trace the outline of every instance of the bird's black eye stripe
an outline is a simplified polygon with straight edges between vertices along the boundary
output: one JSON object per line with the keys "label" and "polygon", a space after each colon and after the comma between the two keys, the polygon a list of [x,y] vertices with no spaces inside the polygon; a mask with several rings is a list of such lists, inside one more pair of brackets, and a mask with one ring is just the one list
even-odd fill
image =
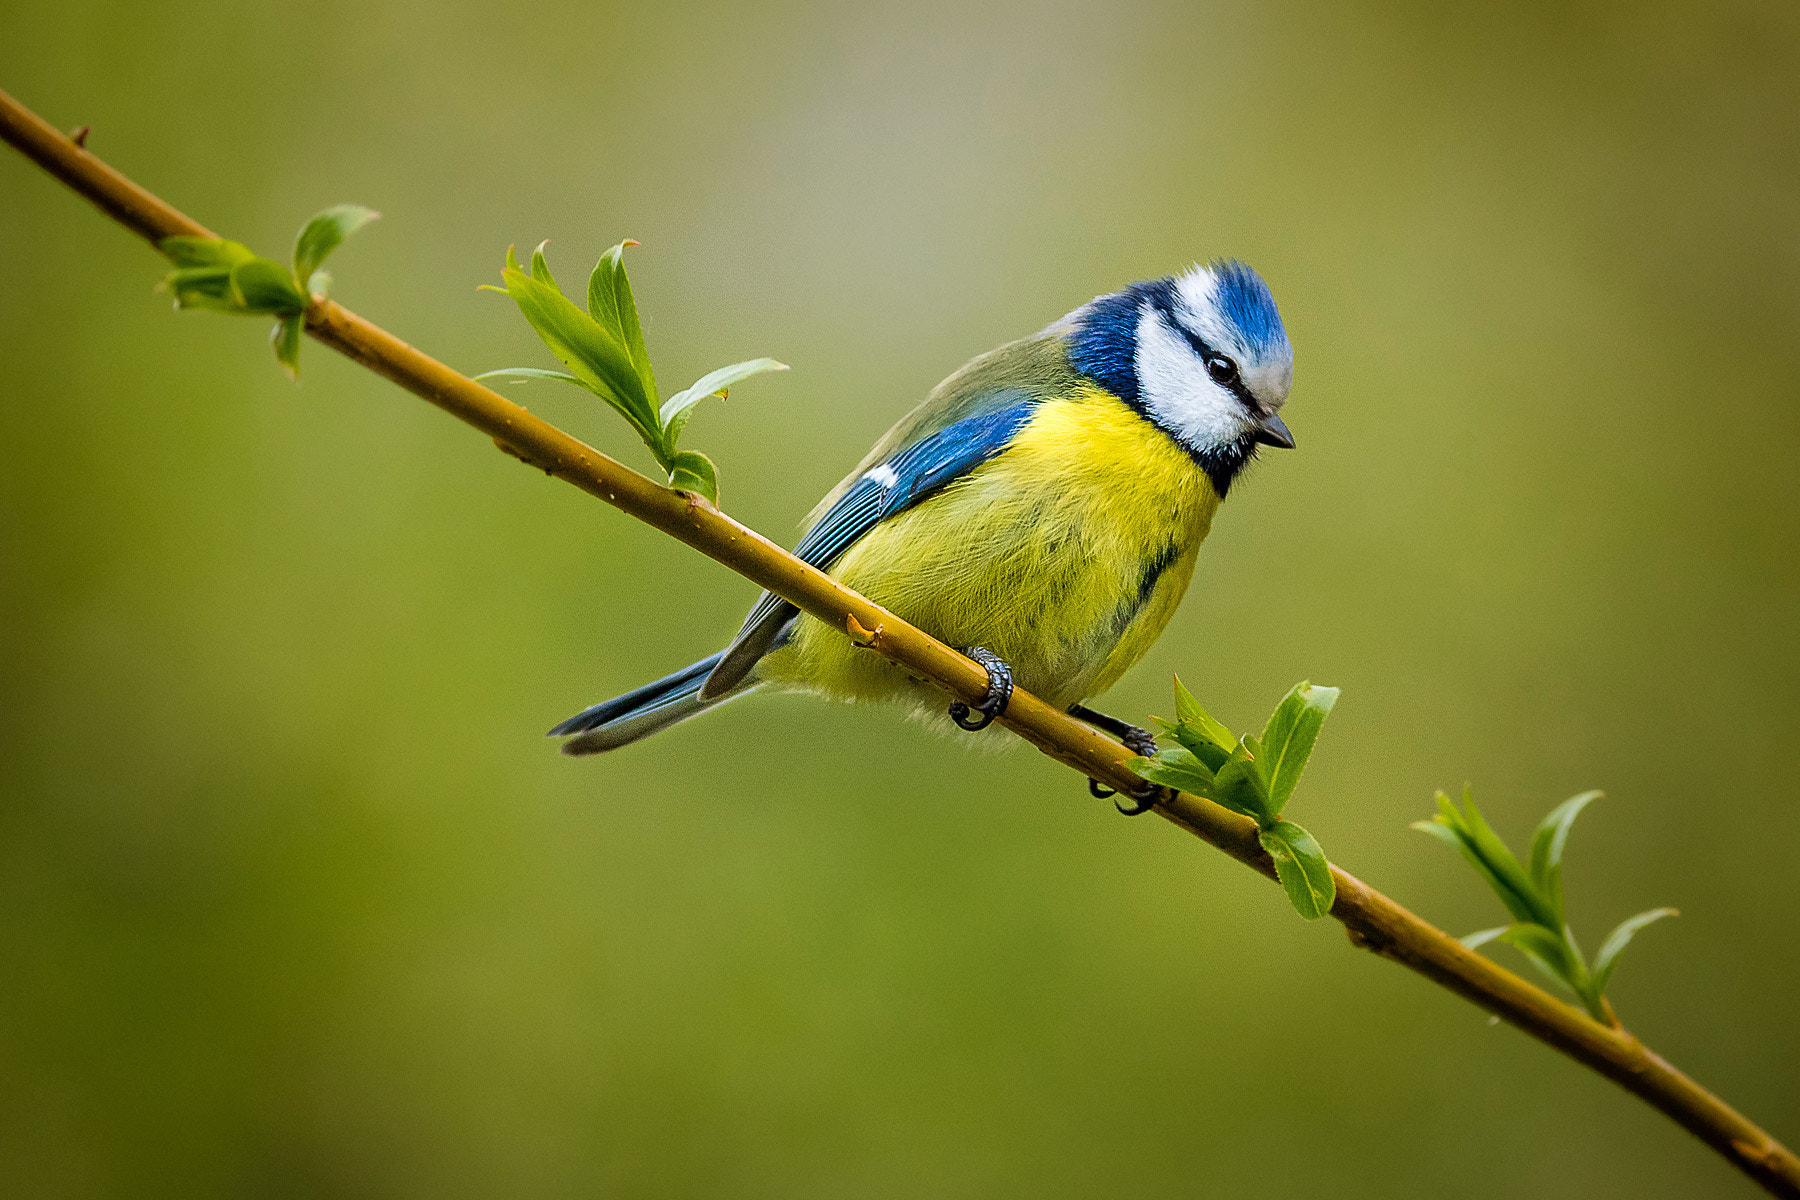
{"label": "bird's black eye stripe", "polygon": [[1228,356],[1211,347],[1206,341],[1191,331],[1179,318],[1175,310],[1173,288],[1154,297],[1154,302],[1169,326],[1184,337],[1197,357],[1206,365],[1209,375],[1215,382],[1231,391],[1250,413],[1261,412],[1259,404],[1243,382],[1237,364]]}

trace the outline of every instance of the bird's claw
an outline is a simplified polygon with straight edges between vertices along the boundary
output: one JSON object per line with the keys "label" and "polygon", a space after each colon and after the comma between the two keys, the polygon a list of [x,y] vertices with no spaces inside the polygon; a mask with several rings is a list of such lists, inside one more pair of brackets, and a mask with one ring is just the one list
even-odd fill
{"label": "bird's claw", "polygon": [[[1135,802],[1130,808],[1114,799],[1115,806],[1121,814],[1128,816],[1137,816],[1151,811],[1160,800],[1163,789],[1158,785],[1147,783],[1142,788],[1128,795]],[[1119,796],[1118,792],[1090,778],[1088,782],[1089,791],[1094,797],[1104,799]]]}
{"label": "bird's claw", "polygon": [[[970,731],[979,731],[986,728],[997,717],[1003,714],[1011,698],[1014,687],[1011,668],[1003,659],[984,647],[976,646],[961,651],[982,666],[988,674],[988,687],[985,696],[973,705],[958,700],[949,705],[948,714],[953,722],[963,729]],[[971,712],[979,715],[972,719]]]}
{"label": "bird's claw", "polygon": [[[1136,755],[1146,758],[1154,758],[1159,751],[1154,735],[1142,728],[1078,704],[1069,709],[1071,715],[1117,737]],[[1129,807],[1115,801],[1115,805],[1122,814],[1129,816],[1141,815],[1153,809],[1160,798],[1163,790],[1160,786],[1146,782],[1128,796],[1137,803]],[[1097,798],[1109,798],[1117,796],[1118,792],[1090,778],[1088,784],[1090,793]]]}

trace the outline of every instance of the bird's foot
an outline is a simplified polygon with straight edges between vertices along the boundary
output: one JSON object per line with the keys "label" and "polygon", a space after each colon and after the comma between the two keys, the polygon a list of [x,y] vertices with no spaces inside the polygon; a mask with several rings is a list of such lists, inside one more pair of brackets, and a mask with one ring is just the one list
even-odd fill
{"label": "bird's foot", "polygon": [[1011,698],[1014,687],[1011,668],[1003,659],[984,647],[976,646],[960,651],[984,668],[988,676],[988,690],[981,700],[972,705],[959,700],[949,705],[948,714],[954,723],[967,731],[979,731],[986,728],[997,717],[1003,714]]}
{"label": "bird's foot", "polygon": [[[1128,748],[1141,757],[1152,758],[1158,753],[1155,736],[1145,729],[1077,704],[1068,709],[1071,715],[1119,738]],[[1115,806],[1123,815],[1134,816],[1151,811],[1161,797],[1163,788],[1147,781],[1138,790],[1128,795],[1135,803],[1129,807],[1115,800]],[[1097,798],[1111,798],[1117,796],[1118,792],[1090,778],[1088,784],[1090,793]]]}

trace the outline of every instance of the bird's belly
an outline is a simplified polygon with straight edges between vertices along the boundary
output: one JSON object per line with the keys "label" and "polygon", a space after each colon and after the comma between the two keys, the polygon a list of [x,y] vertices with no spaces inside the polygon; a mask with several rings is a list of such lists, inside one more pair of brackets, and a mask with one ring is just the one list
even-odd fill
{"label": "bird's belly", "polygon": [[[1219,501],[1203,473],[1162,434],[1111,397],[1099,392],[1045,405],[1003,454],[919,505],[875,527],[842,556],[831,572],[844,583],[953,647],[985,646],[1012,664],[1017,685],[1062,708],[1109,686],[1146,650],[1167,623],[1191,578],[1196,552]],[[898,668],[809,617],[802,618],[789,644],[765,659],[760,676],[854,698],[884,698],[916,690],[917,684]]]}

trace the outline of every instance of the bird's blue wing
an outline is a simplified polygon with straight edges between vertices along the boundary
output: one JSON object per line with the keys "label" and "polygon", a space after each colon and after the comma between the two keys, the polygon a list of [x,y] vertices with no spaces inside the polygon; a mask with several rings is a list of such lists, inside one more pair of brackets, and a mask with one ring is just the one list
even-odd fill
{"label": "bird's blue wing", "polygon": [[[794,553],[808,564],[824,570],[877,523],[908,509],[1002,451],[1033,413],[1037,401],[1025,401],[957,421],[904,448],[867,471],[840,496],[803,537]],[[799,609],[772,593],[765,592],[700,692],[702,700],[724,694],[741,683],[757,660],[771,649]]]}

